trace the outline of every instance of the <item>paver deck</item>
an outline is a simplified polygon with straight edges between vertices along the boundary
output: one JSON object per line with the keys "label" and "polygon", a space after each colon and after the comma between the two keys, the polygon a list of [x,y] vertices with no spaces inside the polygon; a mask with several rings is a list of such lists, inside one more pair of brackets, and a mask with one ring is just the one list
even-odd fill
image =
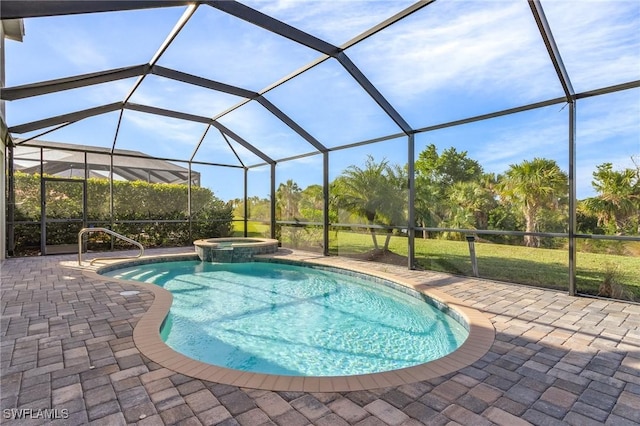
{"label": "paver deck", "polygon": [[[415,383],[367,390],[338,392],[303,392],[258,390],[191,378],[156,364],[141,353],[134,343],[133,329],[154,302],[153,292],[144,290],[133,296],[119,295],[124,290],[141,290],[139,285],[97,279],[77,268],[74,255],[8,259],[1,264],[0,372],[1,424],[186,425],[385,425],[454,424],[473,425],[567,424],[576,425],[640,425],[640,306],[616,301],[569,297],[565,293],[496,282],[458,277],[440,273],[415,271],[383,264],[365,263],[367,269],[397,276],[450,295],[487,316],[497,331],[494,343],[483,357],[458,371]],[[363,262],[334,257],[321,260],[341,267],[363,267]],[[176,249],[148,250],[150,255],[185,251]],[[297,252],[290,255],[301,259],[313,255]]]}

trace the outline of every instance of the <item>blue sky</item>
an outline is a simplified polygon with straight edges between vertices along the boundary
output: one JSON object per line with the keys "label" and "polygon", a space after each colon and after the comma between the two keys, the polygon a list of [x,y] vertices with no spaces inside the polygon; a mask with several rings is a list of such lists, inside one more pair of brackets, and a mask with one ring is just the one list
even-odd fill
{"label": "blue sky", "polygon": [[[414,129],[563,96],[563,92],[526,1],[465,1],[440,0],[345,51],[348,56]],[[149,62],[186,8],[176,7],[152,10],[26,19],[24,43],[6,42],[7,87]],[[255,91],[260,91],[322,55],[314,51],[206,6],[200,6],[157,64]],[[576,93],[640,79],[640,3],[636,1],[589,1],[541,0],[543,7]],[[324,145],[333,147],[401,132],[397,126],[359,86],[336,60],[329,59],[302,75],[267,92],[266,97]],[[453,146],[481,162],[486,171],[501,173],[511,164],[538,157],[554,158],[566,171],[568,160],[568,109],[560,105],[417,135],[416,155],[432,142],[442,149]],[[618,168],[631,167],[631,155],[640,158],[640,88],[577,101],[578,198],[592,195],[591,175],[596,165],[608,161]],[[352,1],[252,0],[243,3],[338,46],[413,3],[406,1]],[[138,150],[155,156],[189,160],[206,127],[200,124],[126,110],[117,139],[117,148]],[[123,100],[135,85],[135,78],[6,103],[9,126]],[[276,160],[314,151],[312,146],[255,102],[250,102],[218,120]],[[200,88],[149,74],[131,97],[131,102],[212,117],[243,101],[239,97]],[[111,147],[119,115],[118,111],[76,122],[41,138],[45,140]],[[405,137],[330,154],[331,179],[351,164],[363,165],[367,155],[403,165],[408,160]],[[293,178],[301,187],[322,182],[322,157],[315,156],[278,164],[277,183]],[[203,175],[203,182],[224,199],[242,196],[242,170],[195,166]],[[239,164],[219,132],[211,128],[194,159],[214,163]],[[249,195],[269,195],[269,167],[250,170]],[[237,144],[233,145],[245,165],[253,165],[262,161]],[[33,136],[42,130],[16,137]]]}

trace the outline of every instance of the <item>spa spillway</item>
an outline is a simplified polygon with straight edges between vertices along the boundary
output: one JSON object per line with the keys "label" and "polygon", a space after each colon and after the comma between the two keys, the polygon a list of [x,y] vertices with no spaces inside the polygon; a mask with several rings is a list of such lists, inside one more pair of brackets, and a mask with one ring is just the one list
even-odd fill
{"label": "spa spillway", "polygon": [[274,239],[258,238],[227,237],[225,238],[219,238],[203,239],[194,241],[195,250],[201,261],[207,262],[234,263],[251,261],[255,255],[275,253],[278,249],[278,241]]}

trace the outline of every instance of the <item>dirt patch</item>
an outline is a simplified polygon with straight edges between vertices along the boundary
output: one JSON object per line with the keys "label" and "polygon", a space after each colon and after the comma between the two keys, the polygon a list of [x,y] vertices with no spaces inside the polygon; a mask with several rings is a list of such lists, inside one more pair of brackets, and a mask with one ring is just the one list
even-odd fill
{"label": "dirt patch", "polygon": [[364,253],[345,254],[341,253],[342,256],[353,258],[364,261],[368,261],[380,263],[390,264],[400,266],[408,266],[408,260],[407,256],[401,255],[388,250],[375,249]]}

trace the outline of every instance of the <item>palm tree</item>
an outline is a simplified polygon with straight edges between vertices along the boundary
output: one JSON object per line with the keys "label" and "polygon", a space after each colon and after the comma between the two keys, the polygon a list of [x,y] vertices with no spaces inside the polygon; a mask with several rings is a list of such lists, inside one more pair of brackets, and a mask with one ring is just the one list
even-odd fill
{"label": "palm tree", "polygon": [[[364,169],[354,165],[348,167],[334,182],[334,198],[336,206],[359,216],[364,217],[369,225],[377,224],[391,225],[395,224],[403,214],[406,203],[406,197],[402,198],[403,189],[398,183],[402,181],[406,187],[406,172],[403,178],[401,169],[390,167],[385,159],[377,164],[372,156],[368,156]],[[374,227],[369,228],[376,252],[380,250]],[[390,233],[388,233],[383,250],[387,251],[390,238]]]}
{"label": "palm tree", "polygon": [[450,211],[457,211],[458,215],[463,214],[467,219],[465,227],[475,229],[487,229],[489,218],[489,212],[497,206],[495,190],[494,191],[495,177],[493,174],[483,174],[479,180],[475,181],[459,181],[453,184],[450,190],[448,199],[451,206]]}
{"label": "palm tree", "polygon": [[[567,197],[568,191],[568,179],[566,174],[562,171],[554,160],[539,158],[535,158],[531,161],[526,160],[519,164],[512,164],[506,172],[500,185],[500,194],[504,202],[509,202],[521,209],[525,219],[525,232],[538,232],[538,215],[542,209],[557,209],[561,199]],[[532,235],[525,235],[525,244],[529,247],[538,247],[540,243],[539,238]]]}
{"label": "palm tree", "polygon": [[298,202],[300,199],[301,188],[292,180],[290,179],[285,182],[280,184],[276,192],[276,198],[279,206],[282,219],[291,219],[298,215]]}
{"label": "palm tree", "polygon": [[611,163],[605,163],[598,166],[593,175],[595,180],[591,183],[599,195],[584,200],[584,205],[589,212],[598,216],[598,225],[606,225],[617,234],[623,234],[629,231],[634,232],[633,221],[640,217],[640,166],[637,170],[629,169],[615,172]]}
{"label": "palm tree", "polygon": [[[385,193],[383,194],[387,202],[383,205],[383,210],[379,213],[383,221],[386,225],[391,226],[407,223],[408,185],[408,173],[407,168],[395,165],[392,167],[387,167],[386,174],[386,184],[384,188]],[[385,243],[383,249],[386,253],[388,249],[393,230],[387,228]]]}
{"label": "palm tree", "polygon": [[[431,184],[428,180],[418,175],[415,184],[416,191],[415,202],[415,209],[416,219],[420,227],[438,227],[442,220],[442,199],[435,185]],[[427,238],[429,234],[423,229],[423,238]]]}

